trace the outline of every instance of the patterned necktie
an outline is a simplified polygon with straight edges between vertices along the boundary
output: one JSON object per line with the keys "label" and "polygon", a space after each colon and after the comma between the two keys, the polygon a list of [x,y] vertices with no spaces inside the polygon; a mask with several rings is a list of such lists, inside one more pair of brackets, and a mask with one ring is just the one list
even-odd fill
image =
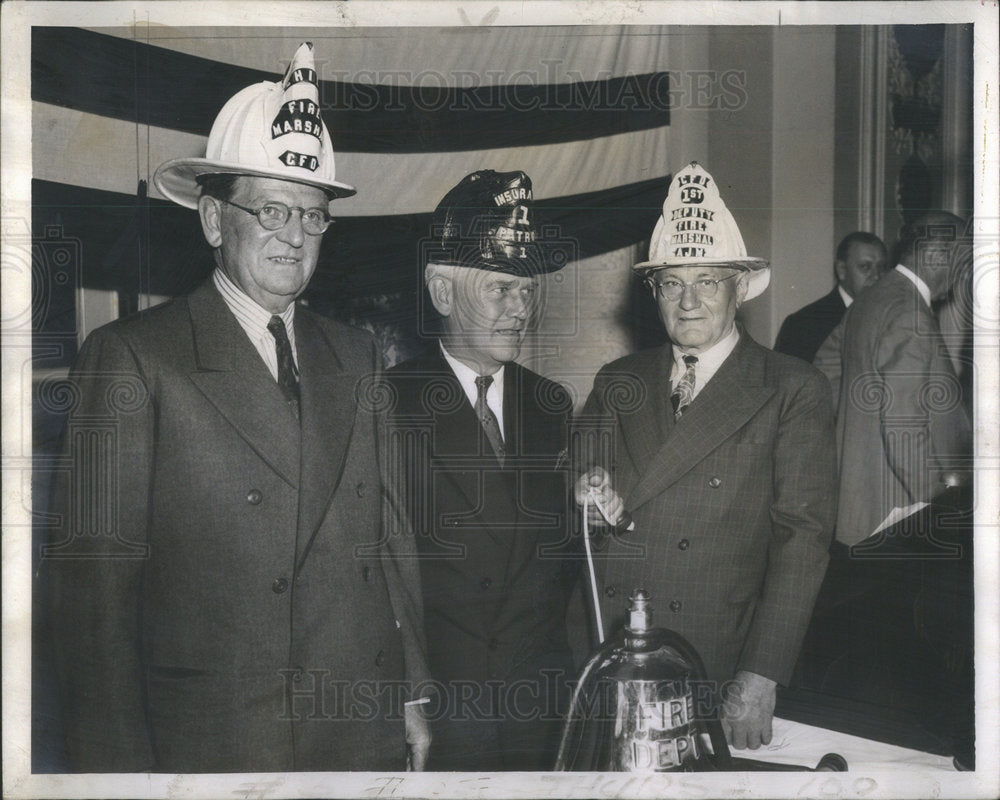
{"label": "patterned necktie", "polygon": [[278,369],[278,384],[286,399],[290,403],[294,401],[297,412],[300,399],[298,373],[294,360],[291,346],[284,323],[281,317],[273,315],[268,323],[267,328],[275,340]]}
{"label": "patterned necktie", "polygon": [[505,452],[504,444],[497,417],[487,403],[486,397],[487,391],[493,380],[492,376],[477,376],[475,381],[477,388],[477,396],[475,409],[483,430],[496,455],[498,461],[503,467]]}
{"label": "patterned necktie", "polygon": [[670,397],[675,417],[675,421],[680,419],[685,409],[693,400],[695,384],[695,366],[698,360],[696,356],[686,355],[682,358],[687,369],[675,385]]}

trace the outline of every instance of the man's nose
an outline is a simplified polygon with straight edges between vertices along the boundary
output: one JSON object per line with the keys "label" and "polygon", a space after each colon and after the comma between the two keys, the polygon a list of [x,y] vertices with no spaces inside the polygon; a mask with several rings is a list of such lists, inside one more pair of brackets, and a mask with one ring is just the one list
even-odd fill
{"label": "man's nose", "polygon": [[524,296],[518,291],[509,293],[507,305],[507,314],[511,317],[522,320],[527,317],[528,309],[528,304]]}
{"label": "man's nose", "polygon": [[682,309],[689,310],[697,307],[701,304],[701,300],[695,290],[695,286],[691,284],[683,284],[681,295],[679,299],[679,304]]}
{"label": "man's nose", "polygon": [[302,246],[306,235],[302,223],[302,211],[296,209],[292,209],[288,220],[284,226],[278,230],[278,239],[297,248]]}

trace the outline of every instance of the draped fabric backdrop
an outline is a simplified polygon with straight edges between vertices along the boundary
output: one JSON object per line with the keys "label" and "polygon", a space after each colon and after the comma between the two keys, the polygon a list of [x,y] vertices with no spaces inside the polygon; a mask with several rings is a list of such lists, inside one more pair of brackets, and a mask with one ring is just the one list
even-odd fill
{"label": "draped fabric backdrop", "polygon": [[[435,205],[464,175],[477,169],[523,170],[531,176],[546,235],[563,241],[572,263],[545,281],[547,301],[538,336],[529,339],[521,360],[568,383],[580,402],[598,365],[635,347],[636,326],[623,324],[624,316],[650,317],[652,307],[632,308],[629,266],[641,258],[669,183],[670,107],[679,85],[666,68],[666,29],[617,27],[317,29],[149,28],[138,41],[131,30],[37,27],[32,30],[33,226],[79,243],[80,270],[70,281],[46,280],[48,313],[40,333],[74,329],[79,302],[74,287],[114,293],[119,314],[189,289],[212,268],[195,213],[164,201],[150,184],[154,168],[167,158],[203,155],[207,133],[222,104],[239,89],[259,80],[277,80],[299,41],[314,42],[323,114],[335,144],[338,179],[357,186],[357,196],[335,203],[336,223],[326,237],[320,264],[305,297],[313,308],[376,331],[390,364],[411,355],[420,347],[421,247]],[[68,366],[74,354],[72,345],[49,357],[46,366]],[[91,313],[82,328],[104,321],[101,314]]]}

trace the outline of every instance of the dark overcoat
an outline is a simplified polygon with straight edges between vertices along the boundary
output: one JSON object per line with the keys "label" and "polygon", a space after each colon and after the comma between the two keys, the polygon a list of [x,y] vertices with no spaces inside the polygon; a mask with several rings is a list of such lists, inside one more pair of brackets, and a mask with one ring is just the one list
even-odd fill
{"label": "dark overcoat", "polygon": [[385,501],[378,457],[376,416],[369,389],[379,361],[370,337],[298,307],[294,319],[301,380],[301,424],[236,319],[209,280],[192,294],[99,329],[86,340],[70,379],[75,398],[67,438],[72,467],[61,476],[56,497],[66,523],[61,540],[46,550],[44,559],[69,753],[75,771],[249,772],[303,770],[404,769],[403,681],[427,678],[416,562],[404,550],[413,543],[382,520]]}
{"label": "dark overcoat", "polygon": [[842,318],[847,308],[838,288],[834,288],[831,292],[786,317],[780,328],[773,349],[777,352],[795,356],[811,363],[820,347]]}
{"label": "dark overcoat", "polygon": [[568,528],[567,443],[571,405],[564,388],[513,362],[505,366],[503,406],[506,458],[500,468],[471,405],[440,351],[404,363],[386,372],[393,390],[393,426],[401,439],[400,466],[420,555],[430,666],[435,679],[445,684],[444,701],[452,707],[435,711],[432,766],[439,769],[550,769],[553,763],[565,683],[574,676],[566,629],[567,600],[581,565]]}

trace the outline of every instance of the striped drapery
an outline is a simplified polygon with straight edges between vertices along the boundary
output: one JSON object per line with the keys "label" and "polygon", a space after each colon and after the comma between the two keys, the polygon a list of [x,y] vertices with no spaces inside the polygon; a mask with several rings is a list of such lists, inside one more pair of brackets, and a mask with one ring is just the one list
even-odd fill
{"label": "striped drapery", "polygon": [[666,69],[667,30],[647,27],[372,28],[350,29],[171,28],[147,28],[140,42],[130,29],[32,28],[33,220],[36,231],[57,224],[63,236],[79,241],[82,258],[79,279],[85,287],[117,291],[125,299],[141,293],[167,297],[187,290],[211,269],[195,213],[169,204],[150,185],[148,201],[137,201],[137,187],[167,158],[204,155],[206,134],[223,103],[236,91],[259,80],[277,80],[300,41],[314,42],[324,118],[333,138],[339,179],[357,186],[357,196],[335,203],[337,222],[325,238],[321,261],[305,298],[320,311],[367,326],[382,334],[389,361],[411,354],[417,330],[420,298],[420,240],[427,232],[431,211],[449,188],[475,169],[524,170],[531,176],[548,235],[567,239],[577,257],[550,289],[549,343],[568,333],[578,343],[586,308],[581,307],[580,263],[615,270],[618,281],[653,226],[666,190],[672,81]]}

